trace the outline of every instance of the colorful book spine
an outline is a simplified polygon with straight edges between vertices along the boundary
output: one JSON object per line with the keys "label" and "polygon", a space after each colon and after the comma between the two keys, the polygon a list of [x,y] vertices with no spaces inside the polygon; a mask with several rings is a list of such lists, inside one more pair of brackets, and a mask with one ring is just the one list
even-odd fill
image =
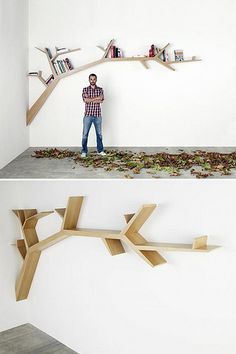
{"label": "colorful book spine", "polygon": [[149,57],[154,57],[155,55],[155,48],[154,44],[152,44],[150,49],[149,50]]}
{"label": "colorful book spine", "polygon": [[116,56],[116,46],[111,46],[111,51],[110,49],[111,57],[111,58],[115,58]]}

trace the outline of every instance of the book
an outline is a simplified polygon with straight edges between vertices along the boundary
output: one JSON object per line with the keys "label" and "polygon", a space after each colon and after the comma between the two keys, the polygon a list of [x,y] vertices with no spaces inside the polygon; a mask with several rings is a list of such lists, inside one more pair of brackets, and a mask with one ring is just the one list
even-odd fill
{"label": "book", "polygon": [[52,57],[53,57],[51,52],[49,48],[45,48],[46,51],[50,59],[52,59]]}
{"label": "book", "polygon": [[61,60],[57,60],[57,62],[59,69],[60,73],[64,73],[65,71],[62,65],[62,61]]}
{"label": "book", "polygon": [[164,49],[165,55],[165,60],[163,61],[168,62],[169,60],[169,53],[165,50]]}
{"label": "book", "polygon": [[66,69],[68,72],[70,70],[67,62],[64,58],[63,61],[63,62]]}
{"label": "book", "polygon": [[168,61],[168,52],[167,54],[166,50],[165,48],[162,55],[163,59],[164,62]]}
{"label": "book", "polygon": [[154,44],[152,44],[150,49],[149,50],[149,57],[154,57],[155,55],[155,48]]}
{"label": "book", "polygon": [[70,60],[68,59],[70,58],[65,58],[65,61],[69,69],[69,70],[73,70],[74,68]]}
{"label": "book", "polygon": [[111,58],[115,58],[116,56],[116,46],[112,45],[114,46],[111,46],[110,52],[111,54]]}
{"label": "book", "polygon": [[39,72],[29,72],[28,76],[29,75],[34,76],[38,76],[39,74]]}
{"label": "book", "polygon": [[48,86],[49,83],[52,83],[50,82],[54,80],[54,76],[52,73],[45,82]]}
{"label": "book", "polygon": [[120,48],[117,48],[117,57],[120,58],[122,57],[122,52]]}
{"label": "book", "polygon": [[63,47],[59,48],[60,47],[55,47],[57,53],[60,52],[68,51],[68,48]]}
{"label": "book", "polygon": [[64,61],[62,60],[60,60],[60,62],[63,72],[66,72],[66,68],[64,64]]}
{"label": "book", "polygon": [[53,65],[55,70],[58,76],[60,73],[61,73],[59,69],[58,63],[56,62],[54,62]]}
{"label": "book", "polygon": [[175,60],[176,61],[184,61],[183,50],[181,50],[177,49],[179,50],[174,50]]}

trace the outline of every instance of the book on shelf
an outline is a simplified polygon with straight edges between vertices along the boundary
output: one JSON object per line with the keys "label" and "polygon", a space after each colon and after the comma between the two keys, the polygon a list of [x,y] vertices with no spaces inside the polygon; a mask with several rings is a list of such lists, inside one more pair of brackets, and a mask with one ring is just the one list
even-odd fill
{"label": "book on shelf", "polygon": [[54,75],[52,74],[47,78],[49,79],[45,80],[45,82],[47,85],[51,83],[54,79]]}
{"label": "book on shelf", "polygon": [[34,76],[38,76],[39,74],[39,72],[29,72],[29,74],[27,75]]}
{"label": "book on shelf", "polygon": [[60,47],[55,47],[57,53],[64,52],[68,51],[68,48],[63,47],[59,48]]}
{"label": "book on shelf", "polygon": [[119,48],[116,47],[115,53],[115,57],[118,58],[118,56]]}
{"label": "book on shelf", "polygon": [[168,62],[169,60],[169,55],[166,49],[165,48],[162,54],[162,58],[164,62]]}
{"label": "book on shelf", "polygon": [[116,46],[112,45],[110,49],[110,54],[111,58],[115,58],[116,48]]}
{"label": "book on shelf", "polygon": [[55,70],[58,76],[59,75],[63,73],[67,73],[65,72],[70,71],[74,69],[74,68],[69,58],[64,58],[66,59],[54,61],[53,64]]}
{"label": "book on shelf", "polygon": [[[152,44],[150,49],[149,50],[149,57],[155,57],[155,48],[154,44]],[[156,49],[158,53],[158,48],[156,48]]]}
{"label": "book on shelf", "polygon": [[117,53],[119,58],[123,57],[123,54],[121,49],[119,47],[118,49],[118,53]]}
{"label": "book on shelf", "polygon": [[[152,44],[149,50],[149,57],[155,57],[155,55],[156,55],[162,50],[158,47],[157,47],[153,44]],[[163,61],[165,62],[169,60],[169,55],[166,49],[165,48],[161,54],[160,54],[159,58]]]}
{"label": "book on shelf", "polygon": [[57,60],[57,62],[60,72],[62,73],[66,72],[66,69],[65,68],[62,60]]}
{"label": "book on shelf", "polygon": [[65,61],[67,66],[69,70],[73,70],[74,68],[70,60],[68,59],[70,58],[65,58]]}
{"label": "book on shelf", "polygon": [[184,59],[183,50],[181,50],[177,49],[179,50],[174,50],[175,60],[176,61],[184,61]]}
{"label": "book on shelf", "polygon": [[60,73],[59,67],[57,62],[54,62],[53,65],[57,75],[61,74]]}
{"label": "book on shelf", "polygon": [[110,52],[110,58],[118,58],[123,57],[123,54],[121,48],[119,48],[113,45],[112,47],[111,45]]}
{"label": "book on shelf", "polygon": [[53,57],[50,49],[45,47],[45,49],[50,59],[52,59],[52,57]]}

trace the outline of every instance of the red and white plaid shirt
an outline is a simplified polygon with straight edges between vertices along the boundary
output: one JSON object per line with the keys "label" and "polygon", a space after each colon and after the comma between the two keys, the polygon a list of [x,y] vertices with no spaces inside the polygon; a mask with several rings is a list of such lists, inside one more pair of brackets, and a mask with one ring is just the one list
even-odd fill
{"label": "red and white plaid shirt", "polygon": [[[82,97],[84,101],[86,97],[87,98],[93,98],[101,96],[102,96],[104,100],[104,93],[102,88],[97,86],[96,85],[94,89],[90,84],[90,86],[83,88]],[[90,116],[101,117],[101,104],[99,103],[91,102],[89,103],[85,103],[85,116]]]}

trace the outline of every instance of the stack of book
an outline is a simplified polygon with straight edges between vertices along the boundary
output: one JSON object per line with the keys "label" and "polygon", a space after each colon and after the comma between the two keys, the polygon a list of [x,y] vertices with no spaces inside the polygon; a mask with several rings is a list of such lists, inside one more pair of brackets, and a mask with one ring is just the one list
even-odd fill
{"label": "stack of book", "polygon": [[[149,50],[149,57],[155,57],[155,55],[159,53],[161,49],[160,49],[153,44],[152,44]],[[165,62],[167,62],[169,60],[169,56],[167,50],[166,52],[166,48],[161,54],[159,58]]]}
{"label": "stack of book", "polygon": [[[58,75],[74,69],[74,68],[71,62],[68,58],[66,58],[62,60],[53,60],[52,61],[53,57],[51,50],[49,48],[45,48],[45,50],[51,60],[55,70],[57,74]],[[56,54],[61,54],[65,53],[65,54],[69,51],[68,48],[63,47],[59,48],[60,47],[55,47],[56,51]]]}
{"label": "stack of book", "polygon": [[175,60],[176,61],[184,61],[184,59],[183,50],[174,50]]}
{"label": "stack of book", "polygon": [[62,60],[57,60],[53,62],[53,67],[54,65],[55,70],[58,75],[74,69],[72,64],[70,60],[67,58],[66,58]]}
{"label": "stack of book", "polygon": [[113,45],[112,47],[111,45],[110,52],[110,57],[112,58],[116,58],[123,57],[123,54],[121,49]]}

